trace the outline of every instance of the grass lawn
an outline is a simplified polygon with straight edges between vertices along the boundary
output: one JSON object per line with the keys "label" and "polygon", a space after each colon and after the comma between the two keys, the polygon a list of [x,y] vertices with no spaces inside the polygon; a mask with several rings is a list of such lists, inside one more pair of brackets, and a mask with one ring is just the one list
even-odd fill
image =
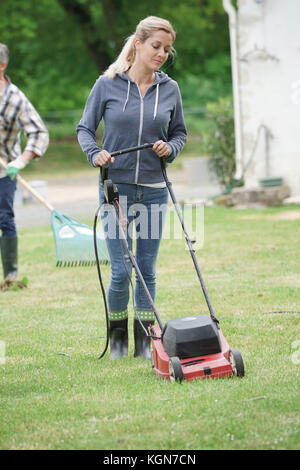
{"label": "grass lawn", "polygon": [[[240,348],[244,358],[246,373],[244,378],[208,380],[172,384],[155,378],[149,363],[133,357],[132,310],[130,305],[130,357],[111,362],[108,353],[100,362],[97,357],[105,346],[105,321],[103,304],[99,288],[96,267],[56,268],[53,236],[50,227],[20,230],[20,278],[27,276],[29,280],[28,289],[0,293],[0,338],[2,347],[0,405],[0,449],[187,449],[300,449],[299,381],[300,375],[300,282],[299,219],[291,220],[290,212],[300,211],[300,207],[292,206],[278,209],[238,210],[221,207],[204,208],[205,234],[204,246],[197,254],[210,297],[223,332],[232,348]],[[202,293],[183,240],[163,240],[157,267],[157,304],[163,323],[171,318],[207,312]],[[106,287],[109,279],[109,266],[102,268]]]}

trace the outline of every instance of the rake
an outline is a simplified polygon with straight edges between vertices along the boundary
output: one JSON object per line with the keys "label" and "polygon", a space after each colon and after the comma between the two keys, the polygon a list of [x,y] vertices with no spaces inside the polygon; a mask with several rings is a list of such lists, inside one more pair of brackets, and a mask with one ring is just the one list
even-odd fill
{"label": "rake", "polygon": [[[45,199],[25,180],[19,175],[17,175],[17,181],[51,212],[51,224],[55,241],[57,262],[55,266],[60,267],[86,266],[96,264],[94,242],[94,237],[93,230],[88,226],[79,222],[74,219],[59,212]],[[102,264],[109,264],[109,257],[103,232],[97,232],[97,245],[99,261]],[[0,158],[0,163],[3,168],[7,168],[6,162]]]}

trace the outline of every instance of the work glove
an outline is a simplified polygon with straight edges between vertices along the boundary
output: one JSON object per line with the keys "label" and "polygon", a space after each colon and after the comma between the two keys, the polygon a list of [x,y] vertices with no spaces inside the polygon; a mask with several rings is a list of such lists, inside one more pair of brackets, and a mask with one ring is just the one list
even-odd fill
{"label": "work glove", "polygon": [[29,162],[29,158],[28,158],[22,154],[14,160],[7,165],[7,170],[6,172],[8,177],[12,180],[13,180],[17,177],[19,170],[20,170],[24,169]]}
{"label": "work glove", "polygon": [[8,166],[7,169],[7,177],[8,175],[10,179],[13,180],[15,179],[18,173],[19,169],[13,166]]}

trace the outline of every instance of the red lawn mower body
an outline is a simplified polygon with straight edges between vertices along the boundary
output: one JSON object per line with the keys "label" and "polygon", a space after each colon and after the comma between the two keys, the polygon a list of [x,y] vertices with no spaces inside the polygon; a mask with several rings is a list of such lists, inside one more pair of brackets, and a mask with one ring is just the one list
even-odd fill
{"label": "red lawn mower body", "polygon": [[220,329],[218,330],[221,347],[221,352],[213,354],[192,357],[192,358],[177,359],[178,366],[182,371],[182,377],[175,372],[175,378],[172,364],[171,366],[172,358],[166,352],[161,339],[155,339],[153,337],[161,338],[162,332],[159,326],[156,325],[151,328],[152,339],[151,337],[152,349],[152,365],[155,375],[161,378],[169,380],[186,380],[188,381],[196,379],[215,378],[221,378],[230,377],[234,375],[238,375],[235,370],[232,360],[233,356],[229,346]]}

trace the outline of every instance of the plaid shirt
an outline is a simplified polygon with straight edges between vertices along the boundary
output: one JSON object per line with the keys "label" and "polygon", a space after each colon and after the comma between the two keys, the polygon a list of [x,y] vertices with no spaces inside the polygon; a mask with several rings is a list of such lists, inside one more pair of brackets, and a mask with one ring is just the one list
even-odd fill
{"label": "plaid shirt", "polygon": [[[33,106],[26,97],[6,76],[8,83],[2,95],[0,95],[0,155],[7,163],[17,158],[22,153],[21,146],[21,131],[23,130],[27,140],[25,150],[31,151],[38,157],[42,156],[47,149],[49,142],[49,137],[48,132],[41,118]],[[6,176],[6,171],[0,167],[0,178]]]}

